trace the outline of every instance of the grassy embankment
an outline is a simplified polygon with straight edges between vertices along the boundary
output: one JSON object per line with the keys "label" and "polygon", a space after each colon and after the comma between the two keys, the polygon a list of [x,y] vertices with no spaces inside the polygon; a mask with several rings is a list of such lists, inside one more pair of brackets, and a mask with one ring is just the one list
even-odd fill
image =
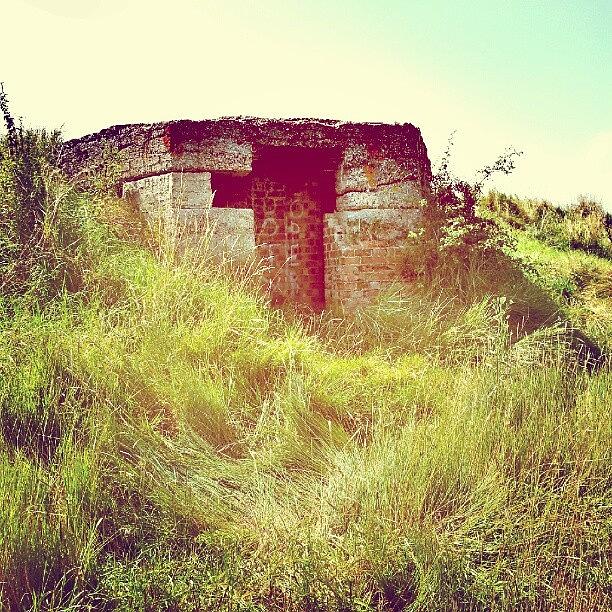
{"label": "grassy embankment", "polygon": [[[14,187],[15,168],[5,156],[2,169],[0,339],[0,600],[5,609],[195,610],[386,609],[604,610],[610,605],[612,374],[604,368],[592,375],[574,363],[556,332],[542,331],[511,344],[507,318],[509,301],[494,297],[454,300],[446,278],[404,298],[392,298],[354,317],[325,316],[301,321],[269,309],[249,278],[227,276],[206,257],[177,260],[172,244],[150,235],[126,205],[99,192],[79,193],[43,162],[38,171],[44,203],[34,242],[19,242],[19,190]],[[530,236],[526,228],[512,230],[519,241],[513,251],[564,314],[609,349],[612,333],[611,260],[577,251],[550,247]]]}

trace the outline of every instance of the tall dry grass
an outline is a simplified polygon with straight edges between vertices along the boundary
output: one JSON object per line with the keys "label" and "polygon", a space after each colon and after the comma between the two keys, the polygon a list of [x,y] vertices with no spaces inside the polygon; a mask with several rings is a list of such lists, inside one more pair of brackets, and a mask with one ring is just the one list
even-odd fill
{"label": "tall dry grass", "polygon": [[[610,371],[586,372],[552,332],[512,341],[507,323],[508,303],[499,297],[456,303],[428,293],[389,297],[352,318],[331,314],[305,321],[272,310],[252,287],[256,279],[231,279],[208,257],[205,243],[197,257],[176,257],[176,243],[141,236],[139,221],[116,200],[87,198],[53,175],[46,190],[59,198],[57,211],[72,211],[75,197],[83,208],[77,242],[61,252],[78,254],[78,285],[63,285],[36,301],[31,291],[4,291],[0,305],[0,600],[6,610],[116,609],[365,610],[604,610],[610,607],[610,461],[612,381]],[[105,220],[110,206],[125,216],[119,229]]]}

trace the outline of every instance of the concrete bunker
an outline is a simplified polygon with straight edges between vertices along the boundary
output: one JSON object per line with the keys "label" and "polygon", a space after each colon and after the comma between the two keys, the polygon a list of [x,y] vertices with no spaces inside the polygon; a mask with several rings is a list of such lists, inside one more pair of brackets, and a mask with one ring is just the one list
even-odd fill
{"label": "concrete bunker", "polygon": [[212,248],[237,263],[255,258],[263,262],[263,278],[273,304],[292,304],[307,309],[340,306],[351,309],[367,303],[388,286],[401,280],[402,242],[421,222],[420,200],[427,194],[431,171],[426,149],[418,129],[410,124],[370,124],[311,119],[274,120],[251,118],[225,118],[217,120],[179,121],[147,125],[115,126],[99,133],[66,143],[64,164],[69,174],[100,166],[110,149],[120,161],[122,194],[136,198],[142,210],[152,217],[162,216],[171,224],[178,224],[196,236],[206,231]]}

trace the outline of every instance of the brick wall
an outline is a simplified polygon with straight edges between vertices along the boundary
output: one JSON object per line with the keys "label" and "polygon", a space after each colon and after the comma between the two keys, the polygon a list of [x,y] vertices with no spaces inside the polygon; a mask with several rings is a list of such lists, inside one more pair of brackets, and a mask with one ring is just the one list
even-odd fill
{"label": "brick wall", "polygon": [[333,209],[335,200],[334,182],[337,159],[330,159],[330,151],[285,147],[257,147],[251,175],[241,176],[213,173],[212,186],[214,193],[213,207],[252,208],[254,215],[254,231],[258,258],[262,261],[264,283],[274,305],[289,303],[305,309],[320,310],[325,306],[323,238],[323,212]]}
{"label": "brick wall", "polygon": [[318,310],[324,307],[323,218],[316,185],[306,182],[299,186],[287,184],[281,180],[268,177],[254,177],[252,184],[252,203],[255,219],[255,236],[258,252],[264,264],[264,275],[273,303],[280,304],[288,302]]}
{"label": "brick wall", "polygon": [[336,173],[336,212],[325,215],[324,231],[325,283],[325,301],[327,307],[341,307],[351,310],[370,303],[391,286],[402,282],[404,246],[410,232],[418,228],[421,221],[420,201],[425,194],[426,186],[413,171],[412,161],[406,151],[392,150],[390,143],[372,141],[345,148]]}
{"label": "brick wall", "polygon": [[344,211],[325,215],[324,234],[324,253],[326,265],[325,280],[325,300],[327,308],[341,307],[351,310],[369,303],[378,295],[393,284],[401,281],[403,254],[403,246],[410,232],[417,227],[420,221],[420,211],[416,209],[407,210],[385,209],[368,209],[357,211]]}

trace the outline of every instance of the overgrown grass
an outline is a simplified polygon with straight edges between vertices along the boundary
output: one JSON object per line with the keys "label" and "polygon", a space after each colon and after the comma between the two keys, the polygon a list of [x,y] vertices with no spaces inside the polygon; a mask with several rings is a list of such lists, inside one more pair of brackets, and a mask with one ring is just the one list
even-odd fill
{"label": "overgrown grass", "polygon": [[[56,175],[50,175],[46,193],[58,198],[57,215],[79,213],[75,240],[50,242],[66,257],[54,260],[54,275],[25,278],[26,288],[46,282],[39,293],[6,285],[0,304],[0,600],[4,609],[234,610],[517,610],[606,610],[612,604],[610,557],[611,503],[612,375],[607,369],[591,374],[577,363],[553,329],[511,342],[506,294],[477,298],[478,290],[455,301],[432,292],[396,295],[353,317],[329,314],[305,322],[270,309],[247,280],[229,279],[207,256],[176,258],[173,247],[146,235],[136,216],[119,201],[77,194]],[[61,261],[72,262],[79,283],[65,283]],[[544,246],[532,268],[544,279]],[[601,318],[599,338],[611,332],[609,319]],[[116,226],[109,209],[124,221]],[[518,248],[527,258],[529,242]]]}
{"label": "overgrown grass", "polygon": [[290,328],[261,304],[222,285],[220,279],[193,279],[193,272],[149,262],[157,273],[142,274],[140,287],[131,284],[129,297],[109,308],[98,301],[38,318],[27,328],[22,321],[6,322],[3,331],[3,561],[3,595],[8,606],[117,606],[121,609],[158,608],[200,609],[220,604],[255,609],[343,608],[347,609],[464,607],[603,609],[608,601],[610,373],[590,374],[571,368],[554,346],[547,349],[558,359],[535,367],[529,360],[539,347],[492,342],[456,331],[456,343],[488,347],[463,365],[463,351],[453,360],[433,352],[390,357],[379,350],[341,356],[293,324]]}
{"label": "overgrown grass", "polygon": [[[575,248],[557,248],[534,237],[532,231],[528,228],[522,230],[512,229],[512,234],[515,244],[510,253],[512,260],[518,263],[523,273],[540,295],[544,295],[549,303],[547,310],[552,312],[554,303],[559,314],[572,325],[582,330],[597,342],[608,353],[612,352],[612,335],[610,331],[612,307],[612,256],[604,257]],[[541,300],[535,299],[535,295],[532,290],[527,297],[532,304]]]}
{"label": "overgrown grass", "polygon": [[493,213],[495,219],[527,233],[540,241],[562,250],[576,249],[605,258],[612,258],[612,215],[606,212],[601,204],[585,196],[580,197],[577,202],[566,208],[557,207],[545,200],[527,199],[492,191],[481,199],[480,206],[482,212]]}

